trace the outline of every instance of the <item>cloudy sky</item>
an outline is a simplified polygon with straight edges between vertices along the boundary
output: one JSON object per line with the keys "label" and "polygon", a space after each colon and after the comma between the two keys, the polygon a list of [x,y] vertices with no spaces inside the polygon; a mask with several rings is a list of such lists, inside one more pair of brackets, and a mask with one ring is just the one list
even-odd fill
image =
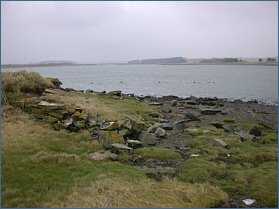
{"label": "cloudy sky", "polygon": [[235,57],[261,57],[278,56],[278,1],[229,1],[220,2],[208,1],[204,2],[184,1],[152,1],[148,2],[132,1],[106,1],[102,2],[92,1],[69,2],[65,1],[25,1],[21,2],[13,1],[1,1],[1,64],[8,64],[26,63],[48,60],[69,60],[86,63],[109,61],[127,61],[136,59],[163,58],[180,56],[190,58]]}

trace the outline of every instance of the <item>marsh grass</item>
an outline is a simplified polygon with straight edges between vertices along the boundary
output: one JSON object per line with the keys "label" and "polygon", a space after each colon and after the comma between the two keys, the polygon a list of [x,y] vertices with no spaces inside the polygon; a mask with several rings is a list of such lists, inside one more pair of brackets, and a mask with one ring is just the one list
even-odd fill
{"label": "marsh grass", "polygon": [[135,153],[141,156],[142,160],[153,159],[161,161],[172,161],[180,158],[181,157],[179,153],[175,152],[172,150],[166,148],[154,147],[147,147],[143,148],[140,148],[135,150]]}
{"label": "marsh grass", "polygon": [[[43,91],[47,88],[54,88],[53,84],[50,80],[46,79],[39,75],[39,73],[35,72],[28,72],[24,70],[23,71],[13,72],[1,72],[1,90],[3,90],[6,94],[8,100],[11,101],[17,100],[24,97],[28,96],[28,94],[42,94]],[[1,95],[1,101],[3,105],[3,99]]]}
{"label": "marsh grass", "polygon": [[[269,141],[269,143],[263,144],[260,145],[250,140],[242,142],[238,136],[226,136],[221,131],[219,136],[214,132],[198,135],[194,138],[187,141],[187,144],[193,146],[193,149],[184,153],[189,156],[193,154],[198,154],[198,157],[192,157],[188,160],[184,161],[183,165],[180,169],[178,176],[179,180],[184,182],[199,183],[209,183],[218,187],[230,195],[244,195],[248,198],[256,199],[259,202],[266,207],[277,207],[278,203],[278,135],[275,133],[269,133],[264,131],[262,140]],[[221,139],[228,144],[228,148],[215,147],[207,142],[214,137]]]}
{"label": "marsh grass", "polygon": [[[167,207],[171,208],[176,207],[215,207],[222,204],[227,201],[228,197],[226,193],[215,187],[208,184],[193,184],[175,181],[166,179],[162,182],[157,182],[153,179],[150,179],[145,175],[146,171],[140,170],[130,166],[113,161],[94,161],[88,154],[104,148],[95,141],[89,141],[89,132],[83,131],[76,133],[68,133],[64,131],[57,132],[53,130],[49,124],[39,123],[30,119],[28,115],[19,109],[9,108],[5,107],[5,114],[2,113],[1,130],[1,205],[4,209],[8,207],[33,208],[56,207],[60,208],[67,207],[77,208],[100,207]],[[127,156],[122,155],[122,159],[127,161]]]}

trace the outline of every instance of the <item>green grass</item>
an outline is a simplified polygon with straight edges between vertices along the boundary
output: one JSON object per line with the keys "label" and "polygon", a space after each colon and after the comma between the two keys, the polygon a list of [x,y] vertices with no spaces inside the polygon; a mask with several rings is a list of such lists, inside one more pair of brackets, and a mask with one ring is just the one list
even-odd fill
{"label": "green grass", "polygon": [[[193,146],[191,150],[184,153],[190,157],[193,154],[198,154],[198,157],[192,157],[184,162],[183,166],[179,170],[178,178],[183,182],[200,183],[209,183],[218,187],[230,195],[243,195],[248,198],[255,199],[261,204],[266,207],[277,207],[278,203],[278,135],[275,133],[270,133],[264,132],[262,140],[273,142],[260,145],[252,141],[241,142],[238,136],[227,136],[220,133],[219,137],[212,133],[206,133],[209,135],[199,135],[192,139],[187,141],[187,144]],[[213,137],[219,138],[228,143],[228,148],[215,147],[207,142]]]}
{"label": "green grass", "polygon": [[[89,132],[83,131],[76,133],[68,133],[64,131],[57,132],[53,130],[49,124],[39,123],[29,119],[27,115],[18,110],[13,110],[2,115],[1,130],[1,207],[12,208],[16,207],[23,208],[33,207],[42,208],[46,208],[50,207],[55,208],[79,208],[138,207],[147,208],[145,207],[160,208],[164,207],[173,208],[178,207],[182,208],[205,207],[216,207],[225,203],[228,199],[228,195],[217,187],[206,184],[194,184],[175,181],[170,179],[166,179],[162,182],[157,182],[153,179],[148,178],[145,171],[114,161],[95,161],[88,154],[104,148],[95,141],[89,141]],[[169,150],[155,148],[159,154],[152,155],[151,157],[157,157],[166,154],[162,160],[171,159],[176,159],[180,155],[169,152]],[[121,161],[127,161],[127,155],[121,153],[120,157]]]}
{"label": "green grass", "polygon": [[146,147],[144,148],[140,148],[135,150],[135,153],[139,155],[140,155],[143,160],[152,159],[162,161],[172,161],[180,158],[181,157],[180,154],[169,149],[156,147]]}

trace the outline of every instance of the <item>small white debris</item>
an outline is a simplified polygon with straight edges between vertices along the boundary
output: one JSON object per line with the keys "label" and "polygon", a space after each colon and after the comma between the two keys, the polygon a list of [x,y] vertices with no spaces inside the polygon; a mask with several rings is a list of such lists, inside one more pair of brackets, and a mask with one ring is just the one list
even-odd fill
{"label": "small white debris", "polygon": [[242,201],[247,205],[251,205],[257,200],[253,199],[246,199]]}
{"label": "small white debris", "polygon": [[192,154],[191,157],[196,157],[200,155],[197,154]]}
{"label": "small white debris", "polygon": [[229,153],[228,156],[229,157],[230,157]]}

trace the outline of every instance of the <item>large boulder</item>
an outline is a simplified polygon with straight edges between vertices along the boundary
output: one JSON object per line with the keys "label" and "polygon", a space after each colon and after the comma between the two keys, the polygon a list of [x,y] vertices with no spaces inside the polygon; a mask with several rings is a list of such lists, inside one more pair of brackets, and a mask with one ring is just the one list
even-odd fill
{"label": "large boulder", "polygon": [[115,131],[99,131],[98,134],[98,139],[99,143],[103,145],[103,146],[107,148],[111,148],[111,145],[115,143],[120,143],[124,144],[125,143],[124,139],[122,135]]}
{"label": "large boulder", "polygon": [[127,116],[126,117],[126,122],[125,126],[130,130],[138,132],[138,133],[144,130],[145,126],[145,123],[141,121],[141,117],[137,115],[129,115]]}

